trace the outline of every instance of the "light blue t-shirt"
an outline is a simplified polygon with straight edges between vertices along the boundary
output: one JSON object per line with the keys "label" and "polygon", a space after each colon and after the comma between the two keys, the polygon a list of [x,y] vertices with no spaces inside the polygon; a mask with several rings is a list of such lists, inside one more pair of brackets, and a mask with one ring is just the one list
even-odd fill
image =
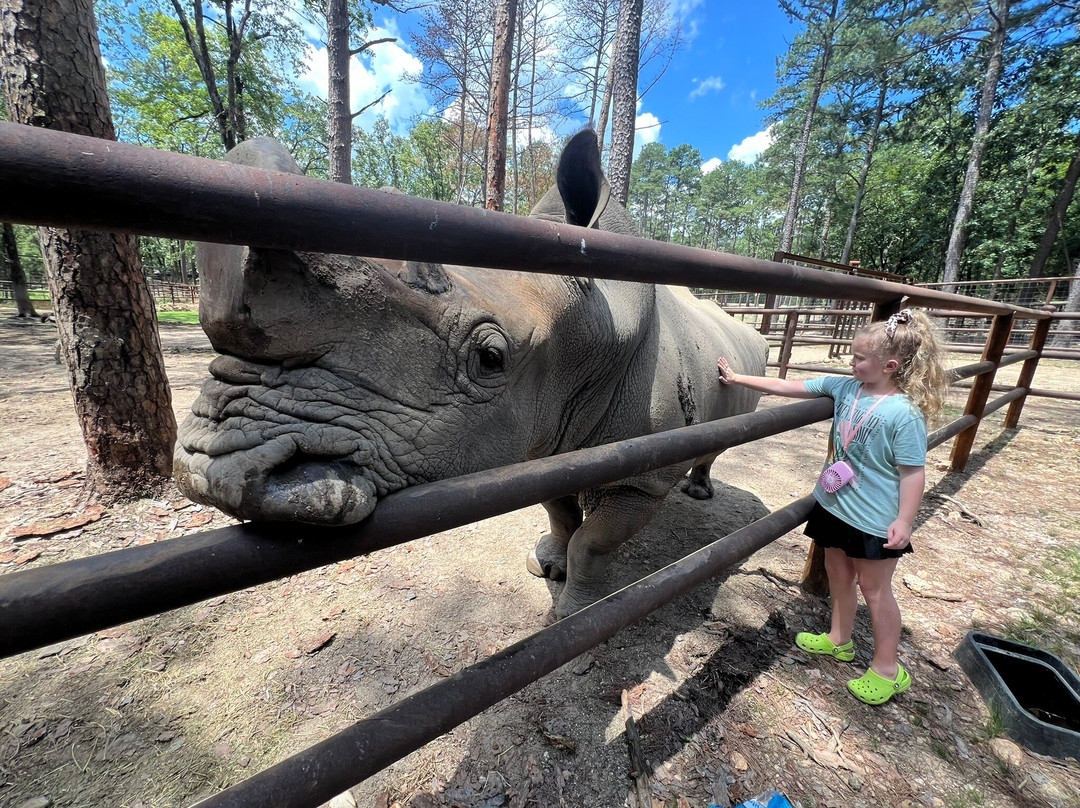
{"label": "light blue t-shirt", "polygon": [[[834,460],[845,460],[853,468],[858,485],[844,485],[835,493],[828,493],[818,482],[813,496],[825,509],[848,524],[875,536],[887,537],[889,526],[899,514],[899,466],[924,466],[927,452],[927,435],[925,417],[906,394],[895,393],[879,403],[879,396],[860,395],[854,417],[851,409],[862,383],[847,377],[828,376],[807,380],[803,384],[808,392],[834,398],[833,438],[835,450]],[[851,420],[852,426],[857,426],[865,413],[876,404],[874,410],[862,423],[846,450],[843,446],[841,426]]]}

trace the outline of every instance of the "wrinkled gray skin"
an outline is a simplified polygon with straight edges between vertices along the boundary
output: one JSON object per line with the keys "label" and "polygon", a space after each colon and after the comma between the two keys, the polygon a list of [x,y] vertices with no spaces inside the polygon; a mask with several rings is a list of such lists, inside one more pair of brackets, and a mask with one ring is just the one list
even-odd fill
{"label": "wrinkled gray skin", "polygon": [[[202,244],[197,255],[203,279],[200,320],[219,356],[210,364],[210,376],[180,431],[175,463],[178,485],[187,496],[243,519],[338,525],[359,522],[371,512],[379,498],[404,487],[750,411],[759,396],[744,388],[719,386],[715,361],[723,353],[739,373],[763,374],[768,347],[762,337],[709,303],[697,303],[685,289],[635,283]],[[567,581],[555,607],[561,617],[603,596],[609,554],[650,520],[673,485],[694,467],[682,488],[697,499],[711,497],[710,456],[546,503],[551,528],[527,559],[531,573]],[[592,132],[584,131],[571,140],[560,160],[557,185],[538,204],[532,216],[633,234],[632,219],[608,194]],[[268,170],[298,172],[292,159],[275,141],[259,139],[238,145],[226,159]]]}

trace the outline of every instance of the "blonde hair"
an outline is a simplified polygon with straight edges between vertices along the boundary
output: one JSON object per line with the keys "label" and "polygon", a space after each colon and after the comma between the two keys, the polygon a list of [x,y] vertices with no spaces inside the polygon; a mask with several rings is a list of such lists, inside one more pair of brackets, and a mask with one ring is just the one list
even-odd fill
{"label": "blonde hair", "polygon": [[943,352],[937,327],[923,310],[906,309],[888,320],[875,321],[859,329],[854,336],[868,338],[871,353],[883,362],[896,358],[900,365],[893,377],[896,384],[923,413],[929,422],[936,422],[943,413],[949,382],[942,360]]}

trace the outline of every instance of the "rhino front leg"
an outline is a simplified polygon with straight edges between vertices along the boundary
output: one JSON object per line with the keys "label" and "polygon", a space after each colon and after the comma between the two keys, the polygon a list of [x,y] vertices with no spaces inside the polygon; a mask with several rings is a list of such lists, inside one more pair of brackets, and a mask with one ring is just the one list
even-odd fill
{"label": "rhino front leg", "polygon": [[680,490],[695,499],[704,500],[712,498],[714,490],[711,480],[711,467],[716,455],[707,460],[694,466],[687,477],[680,483]]}
{"label": "rhino front leg", "polygon": [[566,577],[567,559],[567,546],[576,530],[582,525],[583,515],[576,495],[559,498],[542,503],[549,516],[550,532],[544,535],[533,550],[528,554],[526,565],[529,572],[539,577],[544,577],[554,580],[561,580]]}
{"label": "rhino front leg", "polygon": [[607,574],[612,552],[649,522],[660,507],[665,498],[631,488],[602,489],[598,505],[592,510],[571,538],[567,550],[567,582],[555,606],[556,617],[563,618],[585,607],[607,594]]}

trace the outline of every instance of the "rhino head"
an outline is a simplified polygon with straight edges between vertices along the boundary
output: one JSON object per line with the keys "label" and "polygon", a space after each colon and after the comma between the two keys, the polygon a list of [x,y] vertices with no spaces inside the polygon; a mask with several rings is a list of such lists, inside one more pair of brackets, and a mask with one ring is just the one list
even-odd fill
{"label": "rhino head", "polygon": [[[183,494],[243,519],[293,520],[328,525],[353,524],[371,513],[379,497],[407,486],[544,456],[583,445],[606,409],[627,362],[618,346],[638,340],[651,287],[625,283],[616,311],[587,279],[202,243],[197,250],[202,281],[200,321],[218,355],[210,365],[210,376],[180,429],[175,461],[176,479]],[[586,130],[571,141],[561,158],[558,183],[538,205],[534,216],[632,232],[627,211],[609,202],[593,134]],[[226,159],[271,171],[299,172],[290,155],[273,140],[259,139],[239,145]],[[613,350],[586,354],[583,347],[596,344],[599,331]]]}

